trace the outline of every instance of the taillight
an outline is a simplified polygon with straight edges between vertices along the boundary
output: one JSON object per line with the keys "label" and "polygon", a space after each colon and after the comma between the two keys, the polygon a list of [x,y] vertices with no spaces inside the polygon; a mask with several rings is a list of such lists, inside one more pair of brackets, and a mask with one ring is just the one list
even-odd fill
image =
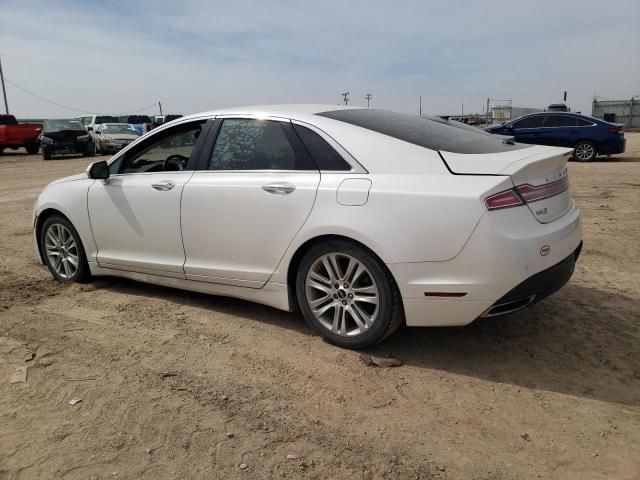
{"label": "taillight", "polygon": [[538,186],[534,186],[527,184],[520,185],[512,189],[507,190],[491,195],[484,200],[488,210],[493,210],[524,205],[529,202],[539,201],[559,194],[569,189],[568,176],[557,181]]}
{"label": "taillight", "polygon": [[623,127],[621,126],[617,126],[619,127],[611,127],[606,129],[611,133],[618,134],[619,134],[623,131]]}
{"label": "taillight", "polygon": [[531,202],[540,200],[554,196],[568,190],[569,186],[568,177],[565,177],[557,181],[538,186],[533,186],[526,184],[517,186],[516,189],[525,202]]}
{"label": "taillight", "polygon": [[524,205],[524,202],[514,189],[510,189],[491,195],[485,199],[485,203],[488,209],[489,210],[493,210]]}

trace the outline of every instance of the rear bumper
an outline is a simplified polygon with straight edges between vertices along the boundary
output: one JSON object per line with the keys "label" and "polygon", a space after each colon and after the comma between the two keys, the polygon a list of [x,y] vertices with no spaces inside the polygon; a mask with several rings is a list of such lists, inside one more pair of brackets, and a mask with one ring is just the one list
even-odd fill
{"label": "rear bumper", "polygon": [[[573,261],[582,241],[581,211],[572,203],[570,210],[560,218],[545,224],[539,223],[526,206],[485,213],[462,251],[455,258],[442,262],[430,262],[387,264],[401,292],[407,326],[459,326],[468,324],[490,311],[504,299],[517,300],[535,294],[524,306],[540,300],[564,285],[571,275],[572,267],[568,264]],[[432,292],[451,293],[461,296],[453,297],[434,296]],[[553,284],[547,288],[539,283],[548,281]],[[528,290],[518,290],[523,283]],[[547,275],[536,276],[549,270]]]}
{"label": "rear bumper", "polygon": [[576,262],[580,254],[582,243],[581,241],[576,250],[559,263],[549,268],[530,277],[514,288],[501,298],[488,310],[481,317],[492,317],[506,315],[522,309],[538,302],[557,291],[567,283],[573,274]]}
{"label": "rear bumper", "polygon": [[623,136],[618,138],[608,139],[599,143],[598,148],[598,153],[601,155],[617,154],[624,153],[626,145],[626,140]]}

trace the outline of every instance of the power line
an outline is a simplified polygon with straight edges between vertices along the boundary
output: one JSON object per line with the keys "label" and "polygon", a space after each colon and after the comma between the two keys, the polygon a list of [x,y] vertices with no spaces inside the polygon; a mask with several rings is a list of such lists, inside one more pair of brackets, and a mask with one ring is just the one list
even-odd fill
{"label": "power line", "polygon": [[[67,106],[46,98],[31,91],[5,78],[5,81],[15,87],[26,93],[46,102],[68,110],[70,110],[82,113],[91,114],[95,113],[95,112],[79,109],[72,107]],[[148,109],[156,107],[157,103],[155,102],[150,105],[133,111],[120,113],[111,115],[117,116],[120,115],[126,115],[141,112]]]}

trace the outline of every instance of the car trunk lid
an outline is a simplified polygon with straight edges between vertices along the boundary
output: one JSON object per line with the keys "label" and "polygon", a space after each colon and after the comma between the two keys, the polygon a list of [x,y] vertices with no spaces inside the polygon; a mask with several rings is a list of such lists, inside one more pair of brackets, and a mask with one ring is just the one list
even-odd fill
{"label": "car trunk lid", "polygon": [[548,223],[564,215],[571,207],[572,202],[568,187],[568,183],[566,163],[571,153],[571,149],[536,145],[528,148],[507,152],[483,154],[459,154],[441,151],[440,153],[449,170],[455,174],[478,175],[498,175],[510,176],[517,193],[525,202],[537,220],[543,223]]}

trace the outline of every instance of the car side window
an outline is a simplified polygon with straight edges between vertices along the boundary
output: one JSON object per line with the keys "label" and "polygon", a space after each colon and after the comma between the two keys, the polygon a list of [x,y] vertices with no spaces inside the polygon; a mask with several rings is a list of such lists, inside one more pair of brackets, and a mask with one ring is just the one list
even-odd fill
{"label": "car side window", "polygon": [[215,143],[209,165],[209,170],[313,170],[317,168],[306,154],[293,146],[289,140],[282,122],[269,120],[245,119],[225,119],[222,123]]}
{"label": "car side window", "polygon": [[576,125],[579,126],[590,126],[593,124],[585,119],[574,117],[576,121]]}
{"label": "car side window", "polygon": [[544,127],[570,127],[576,125],[575,118],[567,115],[562,115],[552,114],[550,115],[546,115],[544,122]]}
{"label": "car side window", "polygon": [[168,171],[180,171],[185,169],[205,122],[200,121],[182,124],[158,133],[136,146],[133,150],[126,152],[122,160],[115,162],[119,164],[116,171],[120,174],[145,173]]}
{"label": "car side window", "polygon": [[310,129],[299,125],[294,125],[294,129],[299,136],[303,144],[320,170],[329,171],[350,171],[351,167],[337,151],[319,135]]}
{"label": "car side window", "polygon": [[516,121],[512,124],[512,128],[518,129],[523,128],[538,128],[543,126],[543,115],[536,115],[534,116],[526,117]]}

